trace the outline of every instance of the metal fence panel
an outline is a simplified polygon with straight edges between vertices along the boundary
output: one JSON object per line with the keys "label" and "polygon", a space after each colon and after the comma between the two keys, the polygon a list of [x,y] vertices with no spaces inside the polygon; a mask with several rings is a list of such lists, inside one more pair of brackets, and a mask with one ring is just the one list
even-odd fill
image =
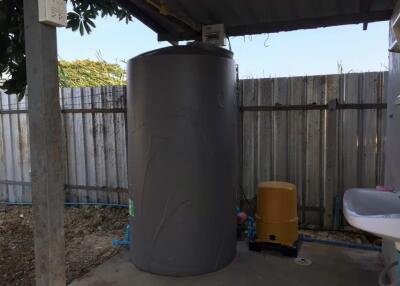
{"label": "metal fence panel", "polygon": [[114,87],[79,88],[69,89],[62,89],[61,95],[67,164],[66,176],[67,192],[67,201],[73,202],[94,203],[127,204],[127,198],[126,124],[126,87]]}
{"label": "metal fence panel", "polygon": [[[336,100],[341,104],[385,103],[386,72],[318,76],[240,80],[240,85],[243,108],[242,175],[242,186],[247,199],[255,198],[258,182],[269,180],[289,181],[297,185],[298,193],[299,216],[302,223],[324,224],[333,217],[335,195],[341,198],[347,188],[359,186],[371,187],[383,183],[384,165],[384,145],[386,109],[374,106],[368,109],[356,106],[330,111],[325,107]],[[86,88],[62,89],[60,99],[63,123],[66,167],[66,200],[72,202],[127,204],[127,164],[126,87],[94,87]],[[1,91],[0,126],[0,202],[30,202],[30,159],[27,117],[27,97],[19,103],[14,95],[7,95]],[[258,111],[248,111],[250,106]],[[258,107],[267,107],[262,110]]]}
{"label": "metal fence panel", "polygon": [[[334,212],[335,197],[341,198],[345,190],[351,187],[373,187],[383,183],[384,165],[384,146],[386,109],[378,104],[385,103],[385,86],[386,72],[367,73],[269,79],[248,79],[241,82],[244,111],[243,121],[243,187],[246,197],[252,200],[256,195],[258,182],[266,180],[282,180],[294,183],[298,189],[299,215],[302,223],[328,225],[334,214],[326,215],[327,210]],[[328,104],[338,102],[338,109],[333,111],[328,110]],[[373,106],[347,106],[342,108],[340,104],[373,104]],[[333,129],[328,136],[328,126]],[[328,185],[331,181],[333,186]]]}
{"label": "metal fence panel", "polygon": [[0,200],[3,201],[16,202],[31,201],[31,197],[29,184],[25,183],[30,181],[30,157],[28,135],[29,131],[27,121],[27,115],[26,111],[27,99],[18,102],[16,96],[6,94],[0,90],[0,122]]}

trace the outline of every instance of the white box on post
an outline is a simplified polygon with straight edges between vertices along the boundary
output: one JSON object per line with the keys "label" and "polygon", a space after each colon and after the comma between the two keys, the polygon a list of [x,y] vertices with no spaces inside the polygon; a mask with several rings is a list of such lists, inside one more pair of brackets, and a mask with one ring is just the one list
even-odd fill
{"label": "white box on post", "polygon": [[57,27],[65,27],[67,24],[67,4],[65,0],[38,0],[39,6],[39,21],[46,24]]}
{"label": "white box on post", "polygon": [[202,42],[205,43],[212,44],[218,46],[225,46],[225,36],[226,38],[224,26],[223,24],[215,24],[213,25],[206,25],[202,26]]}

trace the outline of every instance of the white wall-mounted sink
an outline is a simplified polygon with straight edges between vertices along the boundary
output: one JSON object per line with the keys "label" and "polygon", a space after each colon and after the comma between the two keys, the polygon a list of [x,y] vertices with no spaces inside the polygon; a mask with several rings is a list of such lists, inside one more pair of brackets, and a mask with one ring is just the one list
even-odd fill
{"label": "white wall-mounted sink", "polygon": [[398,250],[400,246],[400,193],[386,192],[378,191],[375,189],[353,188],[346,191],[343,200],[343,209],[344,215],[349,224],[357,228],[374,234],[380,237],[395,241]]}

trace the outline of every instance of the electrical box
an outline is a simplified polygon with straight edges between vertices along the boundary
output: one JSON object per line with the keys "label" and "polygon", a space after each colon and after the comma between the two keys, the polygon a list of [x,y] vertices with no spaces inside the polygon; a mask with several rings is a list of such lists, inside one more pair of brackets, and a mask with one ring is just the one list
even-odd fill
{"label": "electrical box", "polygon": [[202,42],[219,46],[225,46],[225,34],[224,25],[222,24],[215,24],[213,25],[204,25],[202,28]]}
{"label": "electrical box", "polygon": [[39,22],[41,22],[52,26],[61,27],[65,27],[67,24],[67,5],[65,0],[38,0],[39,8]]}

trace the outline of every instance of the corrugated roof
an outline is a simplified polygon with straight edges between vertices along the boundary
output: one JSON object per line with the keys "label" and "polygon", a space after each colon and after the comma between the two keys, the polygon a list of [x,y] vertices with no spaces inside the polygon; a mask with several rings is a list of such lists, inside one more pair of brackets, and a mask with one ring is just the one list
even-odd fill
{"label": "corrugated roof", "polygon": [[201,26],[205,24],[224,23],[227,36],[235,36],[251,34],[266,33],[348,24],[365,23],[390,19],[396,0],[263,0],[143,0],[117,0],[124,6],[130,10],[136,17],[158,33],[160,40],[167,40],[171,41],[199,39]]}

